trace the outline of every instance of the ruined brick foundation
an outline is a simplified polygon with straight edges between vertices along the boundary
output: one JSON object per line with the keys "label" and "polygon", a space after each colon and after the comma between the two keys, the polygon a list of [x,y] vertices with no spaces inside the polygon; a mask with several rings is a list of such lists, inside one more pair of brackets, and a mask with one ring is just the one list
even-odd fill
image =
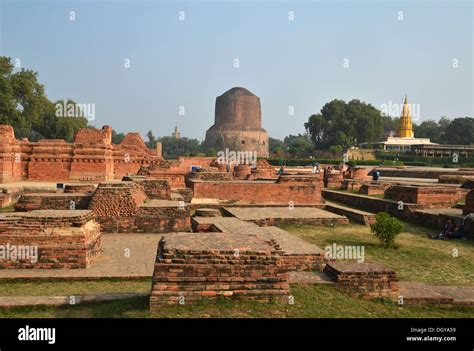
{"label": "ruined brick foundation", "polygon": [[13,259],[10,255],[10,259],[0,259],[0,268],[44,268],[48,269],[55,268],[84,268],[88,267],[101,250],[101,235],[100,226],[94,221],[92,211],[84,210],[68,211],[40,210],[21,213],[5,213],[0,215],[0,247],[4,248],[9,247],[37,247],[38,260],[34,263],[31,259]]}
{"label": "ruined brick foundation", "polygon": [[231,299],[254,300],[266,302],[271,301],[287,301],[289,295],[288,274],[286,268],[281,265],[281,259],[274,247],[263,241],[254,235],[229,233],[197,233],[191,234],[178,233],[170,234],[160,241],[154,270],[150,306],[151,311],[159,311],[162,304],[175,304],[188,305],[203,299],[215,300],[220,298]]}

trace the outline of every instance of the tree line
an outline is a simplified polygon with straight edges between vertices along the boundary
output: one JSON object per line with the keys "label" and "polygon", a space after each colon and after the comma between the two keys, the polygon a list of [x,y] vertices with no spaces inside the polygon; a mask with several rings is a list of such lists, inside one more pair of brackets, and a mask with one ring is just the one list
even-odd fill
{"label": "tree line", "polygon": [[[92,128],[85,112],[72,99],[53,101],[49,100],[45,93],[45,88],[38,80],[38,73],[32,70],[16,67],[8,57],[0,56],[0,124],[12,124],[17,139],[26,138],[32,141],[43,139],[63,139],[71,143],[78,128]],[[365,143],[370,147],[375,143],[383,139],[384,132],[396,131],[400,118],[386,115],[372,105],[356,99],[349,101],[334,99],[323,106],[319,113],[309,116],[308,121],[304,123],[305,133],[296,135],[289,135],[282,140],[274,138],[269,138],[269,148],[272,155],[292,157],[305,157],[313,155],[315,150],[324,150],[336,152]],[[432,142],[443,144],[456,144],[467,145],[474,144],[474,119],[470,117],[450,119],[443,117],[437,121],[429,120],[413,125],[415,136],[421,138],[430,138]],[[149,130],[146,143],[148,147],[155,148],[157,140],[161,142],[164,156],[169,157],[206,155],[215,157],[217,150],[205,149],[202,141],[184,137],[177,139],[170,136],[156,137]],[[111,141],[118,145],[125,135],[114,130]]]}
{"label": "tree line", "polygon": [[81,113],[72,115],[66,111],[60,111],[63,113],[58,113],[58,106],[70,106],[72,111],[76,111],[76,103],[72,100],[63,101],[59,100],[54,102],[49,100],[46,95],[44,86],[38,82],[38,73],[28,69],[18,69],[15,73],[15,67],[10,58],[6,57],[0,56],[0,124],[8,124],[13,126],[16,138],[27,138],[32,141],[36,141],[40,139],[64,139],[69,142],[71,142],[77,129],[87,127],[89,122]]}
{"label": "tree line", "polygon": [[[307,133],[311,139],[316,150],[331,150],[335,151],[357,146],[361,143],[366,143],[368,147],[383,139],[384,132],[396,131],[399,123],[399,117],[393,117],[386,115],[370,104],[356,100],[346,101],[336,99],[324,105],[319,113],[311,115],[304,125]],[[474,119],[470,117],[465,117],[450,119],[443,117],[438,121],[428,120],[418,124],[413,124],[414,133],[416,138],[430,138],[432,142],[443,144],[469,145],[474,143]]]}

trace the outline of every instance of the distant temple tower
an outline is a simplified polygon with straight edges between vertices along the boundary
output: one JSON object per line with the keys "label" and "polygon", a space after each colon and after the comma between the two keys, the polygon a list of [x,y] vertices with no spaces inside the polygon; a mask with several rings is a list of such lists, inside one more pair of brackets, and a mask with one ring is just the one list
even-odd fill
{"label": "distant temple tower", "polygon": [[402,114],[400,118],[399,126],[397,132],[397,137],[402,138],[414,138],[414,134],[413,130],[411,114],[410,108],[407,101],[407,96],[405,96],[405,100],[404,102]]}
{"label": "distant temple tower", "polygon": [[260,98],[245,88],[239,87],[234,87],[216,98],[215,109],[215,120],[214,125],[207,130],[204,146],[208,149],[213,148],[217,151],[223,151],[228,148],[231,151],[245,151],[256,152],[258,157],[269,157],[268,133],[262,127],[262,122]]}
{"label": "distant temple tower", "polygon": [[172,137],[175,139],[180,139],[180,133],[176,124],[173,134],[172,132]]}

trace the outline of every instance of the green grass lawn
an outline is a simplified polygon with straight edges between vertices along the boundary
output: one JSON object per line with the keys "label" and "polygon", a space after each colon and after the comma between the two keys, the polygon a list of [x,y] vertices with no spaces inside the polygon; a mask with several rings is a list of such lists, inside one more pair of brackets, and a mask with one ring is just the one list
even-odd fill
{"label": "green grass lawn", "polygon": [[10,281],[0,283],[0,296],[65,296],[89,294],[100,293],[146,292],[151,292],[151,279],[129,280],[107,279],[100,279],[102,280],[84,281]]}
{"label": "green grass lawn", "polygon": [[413,317],[448,318],[446,317],[465,318],[474,317],[474,308],[470,307],[403,306],[399,306],[392,302],[384,301],[368,301],[350,297],[332,286],[322,285],[310,286],[292,285],[291,291],[294,297],[294,305],[237,301],[202,302],[193,306],[164,306],[159,313],[150,313],[148,306],[148,297],[143,297],[111,302],[53,308],[49,307],[41,308],[26,308],[4,309],[0,310],[0,318],[59,318],[63,317],[78,318],[91,318],[95,317],[114,318],[118,317],[129,318],[137,317],[152,318],[186,318],[190,317],[203,318],[220,318],[253,317],[260,318],[305,318],[309,317],[320,318],[365,317],[369,318],[380,317],[406,318]]}
{"label": "green grass lawn", "polygon": [[[427,233],[436,231],[405,223],[405,231],[398,236],[396,240],[397,248],[393,249],[383,248],[371,232],[369,227],[351,223],[350,225],[332,226],[290,225],[283,228],[289,232],[324,249],[328,245],[335,243],[339,245],[364,245],[366,262],[379,262],[394,270],[400,280],[424,282],[434,284],[459,285],[474,285],[474,240],[452,240],[446,241],[429,239]],[[458,257],[452,256],[455,248],[458,252]]]}

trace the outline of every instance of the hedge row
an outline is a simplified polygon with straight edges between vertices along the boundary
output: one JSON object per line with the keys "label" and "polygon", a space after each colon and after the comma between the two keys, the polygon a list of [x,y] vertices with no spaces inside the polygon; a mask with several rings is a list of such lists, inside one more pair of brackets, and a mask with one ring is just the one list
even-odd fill
{"label": "hedge row", "polygon": [[398,159],[406,164],[410,162],[411,163],[421,163],[430,165],[431,164],[435,165],[454,164],[455,166],[461,164],[474,164],[474,157],[459,157],[457,163],[453,162],[453,158],[449,157],[432,157],[410,156],[406,156],[402,155],[398,156],[389,154],[391,155],[380,155],[381,159],[388,160],[393,160]]}
{"label": "hedge row", "polygon": [[[325,164],[338,165],[343,159],[296,159],[274,158],[270,158],[266,160],[272,165],[275,166],[279,166],[283,165],[288,166],[310,166],[317,162],[321,164]],[[379,160],[352,160],[348,162],[357,165],[379,166],[382,162]],[[383,165],[390,166],[399,166],[403,165],[403,162],[386,160]]]}
{"label": "hedge row", "polygon": [[[450,158],[439,158],[435,161],[431,158],[425,158],[415,157],[416,161],[404,160],[404,158],[411,158],[408,156],[401,156],[398,161],[387,159],[383,159],[383,166],[404,166],[402,165],[410,166],[438,167],[451,168],[474,168],[474,160],[470,161],[471,158],[460,158],[458,163],[453,163]],[[310,166],[317,162],[321,164],[338,165],[343,159],[296,159],[274,158],[269,158],[268,161],[272,166],[279,166],[283,165],[288,166]],[[382,160],[351,160],[349,163],[362,166],[377,166],[381,165]]]}

